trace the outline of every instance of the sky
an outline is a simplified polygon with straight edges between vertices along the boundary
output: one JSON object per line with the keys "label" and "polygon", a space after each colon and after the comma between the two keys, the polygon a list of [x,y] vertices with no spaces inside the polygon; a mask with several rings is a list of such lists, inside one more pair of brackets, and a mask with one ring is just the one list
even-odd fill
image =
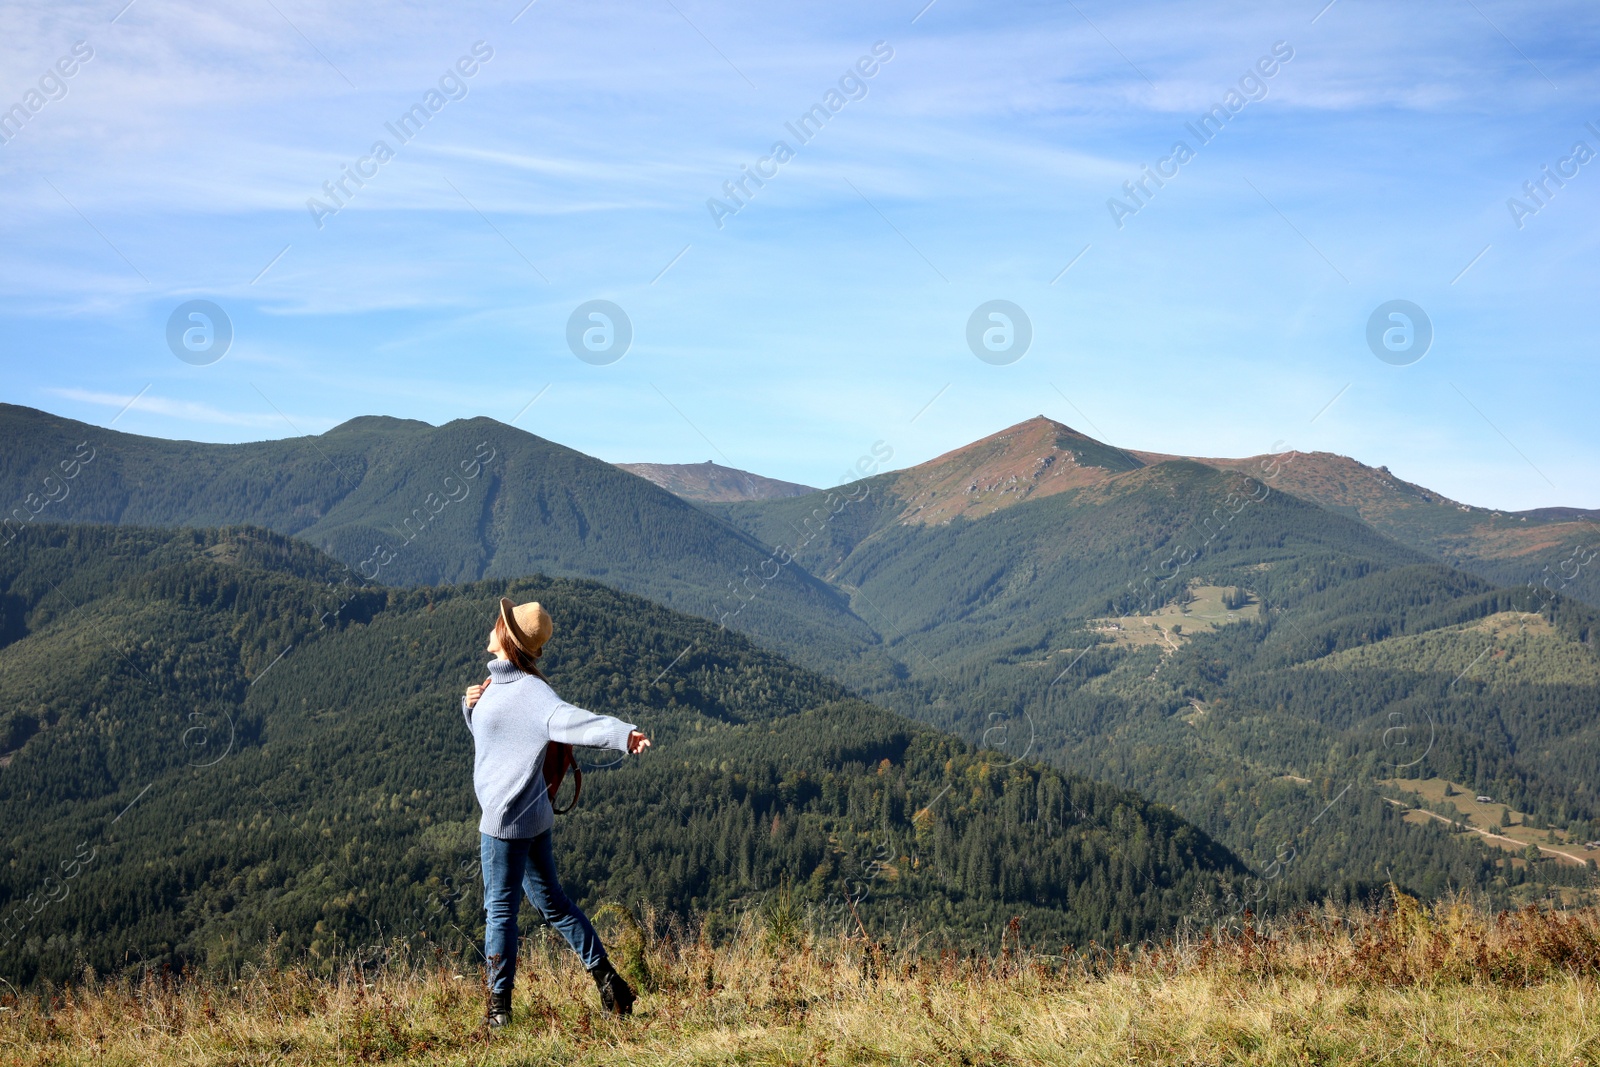
{"label": "sky", "polygon": [[131,433],[214,442],[294,437],[374,413],[441,423],[484,414],[609,461],[716,462],[811,485],[832,485],[876,446],[907,467],[1041,413],[1119,446],[1202,456],[1245,456],[1286,448],[1339,452],[1481,507],[1600,506],[1595,315],[1600,174],[1600,7],[1573,1],[1436,0],[1242,3],[1106,0],[714,3],[697,0],[321,5],[301,0],[247,0],[228,6],[165,0],[0,4],[0,184],[0,398]]}

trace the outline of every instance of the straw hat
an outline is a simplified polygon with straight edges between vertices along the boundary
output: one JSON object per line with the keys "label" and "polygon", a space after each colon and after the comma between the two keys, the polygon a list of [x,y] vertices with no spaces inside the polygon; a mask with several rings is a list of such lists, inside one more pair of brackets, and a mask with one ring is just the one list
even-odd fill
{"label": "straw hat", "polygon": [[500,603],[500,615],[513,641],[528,655],[537,655],[553,633],[553,622],[548,612],[536,601],[515,606],[509,598],[502,597]]}

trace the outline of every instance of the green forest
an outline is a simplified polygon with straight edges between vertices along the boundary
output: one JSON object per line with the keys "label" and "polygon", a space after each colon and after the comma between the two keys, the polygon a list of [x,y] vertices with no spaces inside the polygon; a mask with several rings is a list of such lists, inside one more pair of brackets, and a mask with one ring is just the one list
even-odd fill
{"label": "green forest", "polygon": [[[1593,890],[1593,872],[1541,860],[1527,870],[1481,844],[1402,821],[1377,782],[1402,775],[1447,777],[1498,798],[1584,842],[1600,835],[1595,782],[1600,781],[1600,630],[1594,610],[1579,601],[1496,587],[1385,538],[1368,527],[1231,472],[1177,461],[1135,471],[1108,485],[1024,502],[983,518],[925,527],[897,522],[893,474],[869,480],[877,495],[808,542],[801,559],[848,593],[858,613],[877,627],[898,670],[892,676],[847,676],[871,699],[955,734],[1111,781],[1172,806],[1271,877],[1275,902],[1358,895],[1392,876],[1427,897],[1455,889],[1480,889],[1502,906],[1541,894],[1546,884]],[[1483,668],[1463,672],[1478,654],[1503,657],[1507,640],[1461,630],[1510,612],[1543,620],[1515,675],[1490,683]],[[1117,640],[1180,607],[1201,584],[1250,603],[1254,613],[1223,625],[1173,614],[1154,645]],[[758,537],[775,537],[819,507],[816,496],[709,506]],[[1440,634],[1471,650],[1448,672],[1394,656],[1398,638]],[[1354,648],[1373,650],[1358,665],[1337,659]]]}
{"label": "green forest", "polygon": [[972,746],[883,710],[717,626],[588,581],[544,578],[355,593],[335,616],[325,610],[342,568],[310,547],[257,528],[185,530],[42,524],[23,530],[0,559],[11,627],[1,653],[0,815],[9,862],[0,873],[0,973],[15,983],[157,966],[231,969],[272,950],[305,955],[322,965],[401,940],[471,956],[481,921],[469,736],[459,713],[459,691],[482,675],[483,644],[499,595],[542,601],[558,624],[543,666],[565,699],[630,719],[651,733],[656,747],[639,759],[594,754],[580,806],[557,826],[558,857],[572,893],[590,908],[610,900],[716,924],[783,887],[822,924],[862,926],[875,937],[906,928],[928,932],[931,944],[992,949],[1013,915],[1030,941],[1049,946],[1138,941],[1242,897],[1244,865],[1202,830],[1125,790]]}

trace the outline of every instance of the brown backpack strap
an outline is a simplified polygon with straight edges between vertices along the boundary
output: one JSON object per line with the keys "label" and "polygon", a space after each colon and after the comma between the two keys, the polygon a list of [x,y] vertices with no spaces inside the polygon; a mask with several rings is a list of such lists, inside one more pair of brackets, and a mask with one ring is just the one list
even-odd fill
{"label": "brown backpack strap", "polygon": [[565,814],[571,811],[577,804],[582,787],[583,775],[581,770],[574,761],[571,767],[574,783],[574,792],[570,801],[564,808],[555,807],[552,795],[552,809],[555,814]]}
{"label": "brown backpack strap", "polygon": [[[548,798],[555,814],[564,814],[571,811],[577,803],[582,784],[582,773],[574,758],[572,748],[568,743],[550,742],[547,747],[544,765],[544,776],[546,781]],[[574,793],[571,801],[563,808],[555,806],[556,797],[569,769],[574,779]]]}

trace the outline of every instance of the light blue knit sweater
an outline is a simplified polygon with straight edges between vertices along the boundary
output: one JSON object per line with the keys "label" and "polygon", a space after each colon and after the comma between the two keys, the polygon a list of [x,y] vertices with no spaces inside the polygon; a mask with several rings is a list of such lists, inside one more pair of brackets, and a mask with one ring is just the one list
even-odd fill
{"label": "light blue knit sweater", "polygon": [[473,709],[463,699],[462,712],[475,741],[474,788],[483,813],[479,831],[500,839],[532,838],[551,828],[553,815],[542,770],[547,745],[550,741],[627,751],[627,738],[635,726],[612,717],[589,712],[562,701],[543,679],[521,672],[505,659],[496,659],[487,664],[491,682]]}

